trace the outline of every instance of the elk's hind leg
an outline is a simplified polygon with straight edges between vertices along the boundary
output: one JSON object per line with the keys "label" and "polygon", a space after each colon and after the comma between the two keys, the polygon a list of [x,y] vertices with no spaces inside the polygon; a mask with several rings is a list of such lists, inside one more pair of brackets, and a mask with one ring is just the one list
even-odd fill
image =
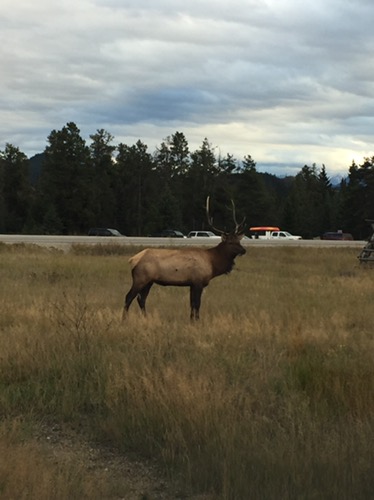
{"label": "elk's hind leg", "polygon": [[138,293],[137,298],[138,303],[140,308],[144,315],[146,315],[146,310],[145,306],[148,295],[153,283],[149,283]]}
{"label": "elk's hind leg", "polygon": [[146,299],[149,293],[152,283],[149,283],[140,290],[139,287],[135,287],[133,283],[132,287],[126,295],[122,318],[123,320],[125,319],[130,306],[135,298],[137,298],[138,303],[144,315],[145,313],[145,305]]}
{"label": "elk's hind leg", "polygon": [[192,286],[190,288],[190,304],[191,308],[190,317],[191,320],[198,320],[199,318],[199,313],[201,301],[201,297],[203,289],[202,287]]}
{"label": "elk's hind leg", "polygon": [[132,286],[128,293],[126,294],[122,318],[123,320],[126,318],[127,312],[131,304],[135,298],[138,294],[138,290],[132,284]]}

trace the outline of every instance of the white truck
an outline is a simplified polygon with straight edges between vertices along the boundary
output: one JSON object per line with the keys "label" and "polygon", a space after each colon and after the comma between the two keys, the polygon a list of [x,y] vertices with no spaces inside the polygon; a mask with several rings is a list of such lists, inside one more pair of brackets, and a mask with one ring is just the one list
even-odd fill
{"label": "white truck", "polygon": [[299,240],[303,238],[297,235],[293,235],[286,231],[280,230],[280,227],[264,226],[260,226],[256,227],[251,227],[250,232],[251,238],[258,239],[265,239],[288,240]]}
{"label": "white truck", "polygon": [[293,235],[286,231],[272,231],[271,234],[270,238],[272,239],[287,240],[298,240],[302,239],[302,237],[297,235]]}

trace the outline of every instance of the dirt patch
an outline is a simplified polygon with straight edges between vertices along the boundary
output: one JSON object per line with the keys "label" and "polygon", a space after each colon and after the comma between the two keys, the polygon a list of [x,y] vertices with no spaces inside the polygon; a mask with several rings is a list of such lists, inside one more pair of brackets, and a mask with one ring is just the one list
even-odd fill
{"label": "dirt patch", "polygon": [[78,432],[72,429],[55,424],[49,425],[44,424],[38,428],[36,437],[39,443],[42,444],[48,456],[57,464],[68,461],[74,461],[94,480],[107,482],[108,487],[103,490],[111,492],[102,500],[175,500],[179,499],[188,500],[213,500],[212,496],[198,495],[189,495],[181,491],[175,484],[171,484],[163,475],[156,463],[140,459],[133,454],[122,454],[118,450],[102,445],[90,442]]}

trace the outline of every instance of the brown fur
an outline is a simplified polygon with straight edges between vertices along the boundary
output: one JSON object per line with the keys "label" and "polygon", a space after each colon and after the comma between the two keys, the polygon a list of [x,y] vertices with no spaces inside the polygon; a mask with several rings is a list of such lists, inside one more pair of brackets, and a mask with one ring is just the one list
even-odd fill
{"label": "brown fur", "polygon": [[151,287],[154,283],[166,286],[190,286],[191,319],[198,319],[201,299],[202,290],[207,286],[212,278],[230,272],[234,264],[235,257],[247,253],[240,243],[242,235],[224,233],[222,237],[222,241],[215,247],[207,249],[196,248],[178,249],[157,249],[147,248],[130,258],[133,282],[130,291],[126,294],[123,318],[136,296],[141,310],[145,315],[145,303]]}

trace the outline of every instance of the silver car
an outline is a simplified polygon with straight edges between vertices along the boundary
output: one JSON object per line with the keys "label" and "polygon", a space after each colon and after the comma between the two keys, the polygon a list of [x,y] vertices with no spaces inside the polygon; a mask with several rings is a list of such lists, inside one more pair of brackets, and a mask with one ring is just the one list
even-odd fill
{"label": "silver car", "polygon": [[209,238],[213,238],[220,239],[221,237],[217,235],[210,231],[192,231],[188,233],[187,237],[190,238],[202,237]]}

